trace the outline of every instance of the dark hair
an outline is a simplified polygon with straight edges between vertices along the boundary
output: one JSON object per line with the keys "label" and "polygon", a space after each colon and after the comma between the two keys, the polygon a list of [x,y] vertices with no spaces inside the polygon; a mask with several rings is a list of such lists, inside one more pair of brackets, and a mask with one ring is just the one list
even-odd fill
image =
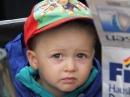
{"label": "dark hair", "polygon": [[[70,21],[69,21],[59,25],[53,28],[43,32],[45,32],[45,33],[50,30],[58,29],[62,29],[63,28],[64,30],[64,27],[67,27],[67,30],[71,25],[75,25],[75,27],[78,27],[82,29],[86,29],[95,39],[94,42],[96,40],[97,36],[97,34],[95,28],[92,23],[89,22],[84,19],[78,19]],[[30,39],[29,39],[28,43],[30,50],[34,50],[40,37],[42,33],[38,33],[40,34],[37,34],[33,37]]]}

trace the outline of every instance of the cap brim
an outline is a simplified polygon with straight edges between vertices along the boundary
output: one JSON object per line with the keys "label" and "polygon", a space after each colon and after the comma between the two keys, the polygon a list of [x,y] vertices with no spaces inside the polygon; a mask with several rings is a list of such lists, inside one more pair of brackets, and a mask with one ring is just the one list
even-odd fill
{"label": "cap brim", "polygon": [[93,20],[92,18],[86,17],[88,18],[84,17],[74,17],[72,18],[67,18],[61,19],[48,25],[47,25],[44,27],[40,29],[37,30],[37,32],[36,30],[34,34],[39,34],[37,33],[43,32],[50,29],[55,27],[63,23],[74,20],[78,19],[82,19],[86,20],[92,24],[93,25],[94,25]]}

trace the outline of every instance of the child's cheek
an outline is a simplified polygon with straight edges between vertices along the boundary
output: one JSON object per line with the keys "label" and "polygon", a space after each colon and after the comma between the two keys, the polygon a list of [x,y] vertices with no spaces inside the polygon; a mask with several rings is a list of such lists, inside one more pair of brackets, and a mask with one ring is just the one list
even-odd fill
{"label": "child's cheek", "polygon": [[64,59],[62,59],[50,58],[51,63],[55,65],[57,65],[61,63],[61,61],[62,63]]}
{"label": "child's cheek", "polygon": [[76,61],[80,64],[87,64],[88,63],[88,59],[86,58],[82,59],[76,59]]}

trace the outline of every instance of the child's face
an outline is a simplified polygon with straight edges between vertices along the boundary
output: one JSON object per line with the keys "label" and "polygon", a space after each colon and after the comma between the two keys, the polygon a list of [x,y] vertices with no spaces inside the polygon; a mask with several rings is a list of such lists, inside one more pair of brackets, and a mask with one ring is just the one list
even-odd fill
{"label": "child's face", "polygon": [[57,95],[57,93],[61,93],[59,94],[63,95],[67,92],[73,91],[75,89],[83,84],[87,79],[90,73],[90,71],[92,67],[92,62],[94,55],[93,41],[94,39],[91,34],[88,34],[87,30],[72,27],[69,29],[55,29],[48,32],[43,33],[41,36],[43,38],[40,38],[37,45],[35,50],[29,53],[32,54],[32,57],[28,59],[31,60],[30,63],[34,69],[38,69],[42,85],[48,90],[52,93]]}

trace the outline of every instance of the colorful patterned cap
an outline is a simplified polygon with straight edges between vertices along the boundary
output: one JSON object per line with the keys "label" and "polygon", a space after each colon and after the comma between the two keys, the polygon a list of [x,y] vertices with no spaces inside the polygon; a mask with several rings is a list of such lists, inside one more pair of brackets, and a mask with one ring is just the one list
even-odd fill
{"label": "colorful patterned cap", "polygon": [[29,49],[28,44],[28,40],[34,36],[34,35],[39,33],[44,32],[44,31],[54,27],[65,22],[76,19],[85,19],[92,22],[92,15],[90,10],[85,5],[80,2],[76,0],[44,0],[36,4],[32,10],[31,14],[27,19],[24,26],[24,39],[26,47]]}

